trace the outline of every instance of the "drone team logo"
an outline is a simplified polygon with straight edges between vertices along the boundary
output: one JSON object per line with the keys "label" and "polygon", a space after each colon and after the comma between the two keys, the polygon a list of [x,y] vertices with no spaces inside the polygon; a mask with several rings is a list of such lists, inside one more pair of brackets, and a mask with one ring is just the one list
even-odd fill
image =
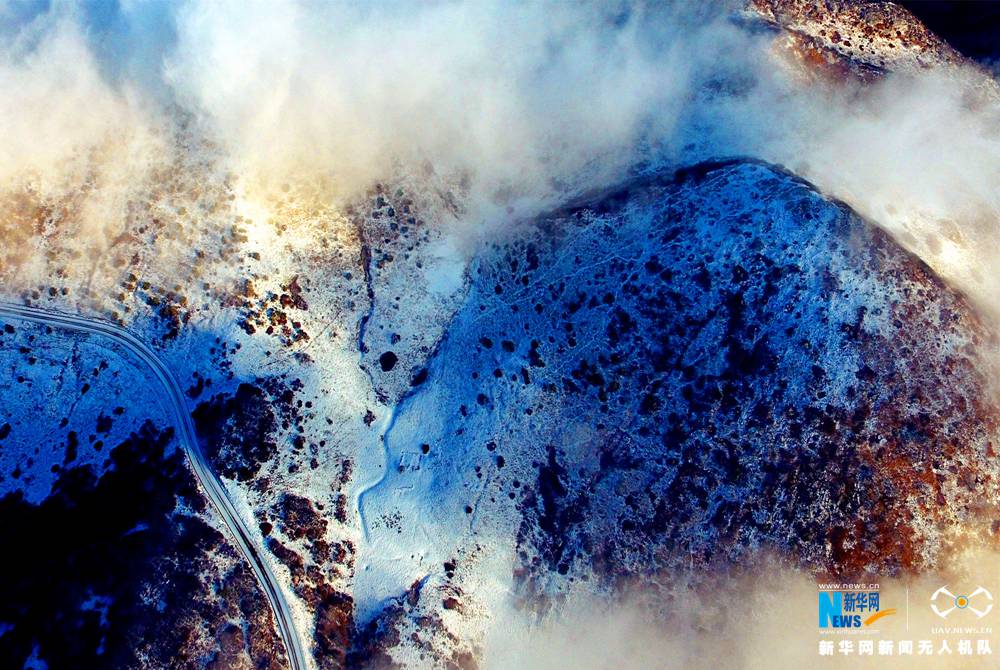
{"label": "drone team logo", "polygon": [[957,610],[970,612],[980,619],[986,616],[993,608],[992,595],[986,588],[979,586],[972,592],[967,595],[962,594],[956,595],[949,591],[946,586],[941,586],[931,597],[931,608],[940,618],[946,618]]}

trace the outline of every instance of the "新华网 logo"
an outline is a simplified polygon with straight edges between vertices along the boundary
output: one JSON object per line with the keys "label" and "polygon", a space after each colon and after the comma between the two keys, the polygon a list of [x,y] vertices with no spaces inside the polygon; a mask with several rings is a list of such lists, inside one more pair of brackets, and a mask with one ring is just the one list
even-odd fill
{"label": "\u65b0\u534e\u7f51 logo", "polygon": [[818,595],[818,615],[820,628],[859,628],[872,625],[877,620],[896,613],[896,608],[881,608],[880,592],[876,590],[819,590]]}

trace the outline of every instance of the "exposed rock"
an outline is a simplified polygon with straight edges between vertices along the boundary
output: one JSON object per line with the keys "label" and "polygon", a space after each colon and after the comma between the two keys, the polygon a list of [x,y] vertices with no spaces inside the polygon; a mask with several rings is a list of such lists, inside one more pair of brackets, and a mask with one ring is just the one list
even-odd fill
{"label": "exposed rock", "polygon": [[278,451],[276,440],[280,420],[285,420],[297,413],[292,403],[294,395],[290,389],[273,382],[259,386],[246,383],[240,384],[234,395],[220,394],[198,405],[192,415],[206,455],[215,470],[225,477],[246,481],[254,479],[263,464],[271,460]]}
{"label": "exposed rock", "polygon": [[320,540],[325,535],[327,523],[317,512],[310,500],[290,493],[285,493],[280,499],[278,515],[282,522],[281,528],[286,535],[294,539],[308,538],[314,541]]}
{"label": "exposed rock", "polygon": [[[264,597],[241,557],[222,535],[195,515],[207,508],[181,451],[168,449],[172,434],[147,424],[138,434],[109,451],[113,466],[97,479],[89,467],[64,468],[59,474],[52,495],[36,506],[13,494],[0,500],[0,536],[21,539],[4,554],[4,573],[13,577],[0,585],[0,621],[13,626],[0,635],[0,666],[20,669],[37,644],[37,656],[53,669],[147,667],[148,659],[168,659],[178,667],[201,667],[204,658],[217,658],[217,667],[239,667],[275,670],[284,666],[284,652]],[[232,626],[232,621],[245,622],[246,633]],[[222,585],[217,591],[207,587],[212,582]]]}
{"label": "exposed rock", "polygon": [[844,60],[878,71],[925,67],[944,64],[955,64],[965,61],[962,56],[929,30],[909,11],[897,4],[873,0],[748,0],[747,10],[799,37],[800,43],[812,45],[817,50],[836,54]]}
{"label": "exposed rock", "polygon": [[278,521],[277,528],[290,542],[298,542],[304,550],[301,554],[272,536],[264,540],[268,548],[290,571],[293,589],[313,615],[314,633],[313,645],[314,657],[319,668],[334,670],[344,667],[354,631],[354,603],[350,595],[334,588],[333,582],[344,575],[342,568],[349,571],[353,564],[353,547],[348,543],[338,543],[333,547],[325,540],[328,523],[309,499],[286,492],[274,506],[273,511]]}
{"label": "exposed rock", "polygon": [[[928,569],[946,560],[962,533],[995,544],[988,502],[998,497],[997,411],[988,382],[995,371],[988,352],[998,339],[962,297],[876,227],[779,168],[752,162],[695,165],[671,178],[646,180],[538,222],[537,229],[478,258],[470,295],[441,344],[430,383],[402,407],[391,442],[403,451],[431,444],[417,471],[393,469],[383,488],[395,492],[378,519],[389,527],[395,505],[419,505],[409,522],[466,525],[519,510],[519,576],[524,595],[548,593],[561,580],[584,574],[608,580],[651,575],[682,565],[737,562],[772,548],[802,567],[845,575],[868,571],[883,575]],[[415,503],[405,487],[431,485],[436,486],[434,504]],[[446,489],[458,498],[444,505]]]}
{"label": "exposed rock", "polygon": [[[536,548],[541,565],[564,574],[578,557],[608,573],[645,571],[663,564],[665,550],[711,561],[777,545],[810,568],[850,574],[865,570],[887,573],[928,568],[945,556],[959,526],[993,540],[982,501],[997,495],[997,461],[989,447],[1000,437],[987,380],[993,368],[986,352],[998,341],[963,298],[937,279],[924,264],[844,206],[826,200],[794,177],[761,164],[699,166],[672,184],[639,186],[545,223],[562,234],[534,272],[502,272],[498,263],[480,281],[480,286],[505,286],[530,278],[517,301],[489,298],[487,310],[509,309],[517,320],[465,336],[499,340],[521,323],[547,366],[532,375],[547,391],[537,399],[535,417],[592,416],[590,450],[549,444],[537,461],[537,486],[523,497],[522,543]],[[519,368],[524,355],[501,358],[491,351],[486,367]],[[508,267],[523,258],[527,248],[517,244],[504,255]],[[555,418],[548,420],[549,440],[557,441]],[[495,378],[494,387],[526,386]]]}
{"label": "exposed rock", "polygon": [[970,76],[970,91],[975,90],[994,102],[1000,99],[1000,87],[984,68],[963,56],[925,26],[908,10],[898,4],[874,0],[750,0],[746,3],[746,15],[769,24],[779,31],[776,43],[801,75],[809,79],[842,84],[846,82],[872,83],[890,72],[913,73],[935,68],[945,68],[953,76]]}

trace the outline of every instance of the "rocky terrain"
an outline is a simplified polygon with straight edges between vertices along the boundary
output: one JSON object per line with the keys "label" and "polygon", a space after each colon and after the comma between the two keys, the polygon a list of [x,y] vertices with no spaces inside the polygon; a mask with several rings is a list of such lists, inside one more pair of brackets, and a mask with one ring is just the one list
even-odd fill
{"label": "rocky terrain", "polygon": [[[695,166],[669,177],[640,182],[539,222],[532,232],[481,255],[470,268],[473,286],[428,365],[428,379],[402,401],[386,438],[392,471],[363,501],[377,548],[397,551],[377,573],[396,571],[399,603],[434,592],[451,618],[466,605],[454,574],[471,578],[494,551],[511,551],[517,594],[533,607],[559,597],[581,579],[613,586],[641,577],[647,585],[681,567],[734,565],[773,550],[816,573],[850,577],[918,572],[938,566],[971,541],[995,546],[997,535],[989,501],[997,496],[996,409],[992,384],[996,333],[919,261],[840,203],[829,201],[794,176],[770,165],[738,161]],[[410,570],[399,569],[399,553],[411,555]]]}
{"label": "rocky terrain", "polygon": [[[135,168],[136,179],[107,173],[102,151],[81,157],[86,186],[54,197],[30,177],[0,187],[3,301],[73,313],[126,328],[152,347],[180,384],[205,459],[251,532],[253,545],[275,573],[311,668],[490,668],[488,641],[508,614],[542,625],[559,619],[580,593],[611,604],[639,584],[657,623],[682,620],[686,597],[761,563],[828,579],[905,578],[947,568],[962,551],[1000,549],[995,510],[1000,491],[997,322],[914,252],[914,246],[783,166],[748,157],[720,157],[695,140],[668,159],[648,161],[598,189],[528,213],[494,203],[502,221],[477,227],[466,181],[433,170],[403,170],[339,201],[320,178],[255,189],[191,115],[178,115],[153,131],[160,151]],[[129,353],[106,339],[10,319],[0,324],[0,529],[8,541],[0,603],[0,658],[4,667],[285,668],[289,659],[267,595],[197,480],[179,444],[161,388]],[[893,73],[940,69],[977,73],[975,105],[991,104],[996,83],[902,8],[889,3],[752,0],[731,18],[741,29],[766,34],[774,66],[818,96],[869,87]],[[736,85],[712,80],[707,96]],[[91,234],[98,214],[107,235]]]}
{"label": "rocky terrain", "polygon": [[[8,541],[2,562],[8,578],[2,590],[0,661],[5,667],[21,667],[28,658],[40,659],[50,667],[129,668],[160,667],[165,658],[175,667],[284,669],[284,658],[274,653],[278,641],[271,613],[254,577],[211,514],[162,413],[144,402],[142,374],[121,360],[120,353],[101,349],[99,342],[48,332],[38,346],[4,348],[9,370],[23,371],[13,383],[30,386],[44,383],[52,363],[62,362],[54,394],[50,388],[45,407],[66,412],[57,422],[36,411],[28,421],[16,401],[36,397],[32,394],[5,394],[2,452],[6,457],[25,453],[4,476],[5,495],[0,498],[0,532]],[[5,321],[5,342],[33,340],[42,336],[28,324]],[[78,435],[90,411],[85,398],[91,393],[105,404],[94,425]],[[103,377],[118,377],[121,366],[128,375],[127,388],[114,390]],[[36,359],[28,363],[11,361],[23,348]],[[65,434],[65,443],[48,443],[39,437]],[[80,385],[73,379],[82,371],[91,382]],[[48,475],[44,495],[40,491],[42,474]],[[60,341],[74,352],[61,351]]]}
{"label": "rocky terrain", "polygon": [[902,6],[890,2],[863,1],[857,2],[836,0],[819,3],[808,0],[749,0],[746,11],[778,27],[791,43],[799,46],[805,54],[812,53],[814,63],[821,63],[817,55],[828,54],[827,62],[848,61],[860,68],[882,73],[907,68],[923,68],[964,63],[964,57],[927,28]]}

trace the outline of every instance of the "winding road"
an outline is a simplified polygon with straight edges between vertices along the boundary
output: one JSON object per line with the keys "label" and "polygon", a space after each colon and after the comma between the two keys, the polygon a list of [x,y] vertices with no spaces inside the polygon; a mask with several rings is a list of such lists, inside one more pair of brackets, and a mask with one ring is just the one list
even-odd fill
{"label": "winding road", "polygon": [[105,336],[126,348],[150,369],[167,392],[177,428],[179,438],[203,489],[216,508],[240,550],[248,561],[270,604],[286,651],[291,670],[307,670],[306,655],[294,625],[289,605],[271,569],[251,540],[251,533],[238,513],[224,486],[211,470],[201,450],[190,414],[187,410],[181,389],[174,376],[159,358],[153,349],[128,330],[106,321],[74,315],[56,311],[0,302],[0,317],[10,317],[40,324]]}

